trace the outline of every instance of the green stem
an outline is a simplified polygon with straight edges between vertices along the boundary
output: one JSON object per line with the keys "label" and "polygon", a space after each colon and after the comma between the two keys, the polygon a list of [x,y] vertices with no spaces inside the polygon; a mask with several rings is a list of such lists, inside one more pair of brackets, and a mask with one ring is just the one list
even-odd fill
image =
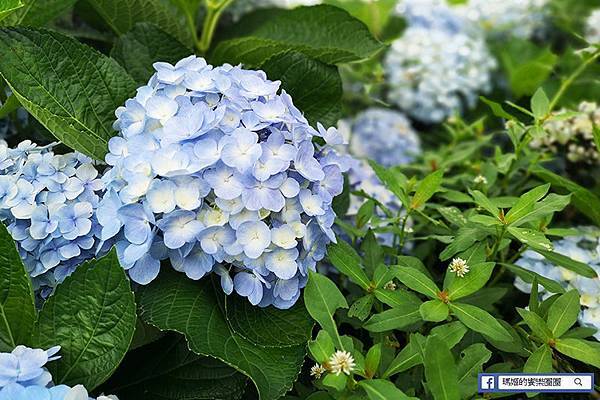
{"label": "green stem", "polygon": [[201,36],[196,46],[200,54],[205,54],[209,49],[222,12],[234,1],[232,0],[223,0],[215,2],[209,0],[207,3],[207,13],[204,19]]}
{"label": "green stem", "polygon": [[495,260],[498,250],[506,232],[506,225],[503,225],[501,229],[502,229],[499,235],[498,236],[491,255],[491,261]]}
{"label": "green stem", "polygon": [[560,99],[566,91],[581,74],[586,70],[588,66],[600,57],[600,51],[596,50],[594,54],[577,68],[565,81],[563,81],[557,92],[552,99],[549,106],[549,113],[554,109]]}

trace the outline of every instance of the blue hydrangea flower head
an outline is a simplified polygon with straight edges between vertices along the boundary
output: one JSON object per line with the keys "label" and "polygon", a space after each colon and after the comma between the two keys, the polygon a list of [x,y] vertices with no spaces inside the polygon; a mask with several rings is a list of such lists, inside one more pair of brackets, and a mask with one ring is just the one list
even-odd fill
{"label": "blue hydrangea flower head", "polygon": [[[207,64],[204,59],[191,56],[173,65],[160,62],[154,65],[156,72],[147,85],[138,89],[137,95],[116,111],[117,120],[114,125],[120,134],[110,140],[106,161],[111,167],[102,178],[107,190],[96,211],[101,240],[115,241],[120,261],[133,281],[142,284],[150,283],[159,274],[162,260],[169,260],[174,269],[195,280],[215,271],[220,277],[225,293],[237,292],[255,305],[288,308],[294,304],[306,282],[307,273],[324,257],[325,246],[336,238],[331,229],[335,216],[331,206],[333,198],[343,191],[343,173],[349,169],[349,159],[338,155],[334,147],[344,141],[336,129],[312,128],[285,91],[279,92],[280,82],[268,80],[264,72],[247,70],[229,65],[214,67]],[[69,210],[69,218],[75,224],[64,229],[82,227],[77,222],[86,210]],[[320,144],[313,143],[314,138],[320,138]]]}
{"label": "blue hydrangea flower head", "polygon": [[255,10],[269,8],[292,8],[300,6],[310,6],[320,4],[323,0],[245,0],[241,1],[235,1],[226,9],[226,13],[230,15],[235,22],[245,15]]}
{"label": "blue hydrangea flower head", "polygon": [[449,7],[445,0],[401,0],[396,7],[395,13],[405,18],[409,26],[418,26],[427,29],[438,29],[445,30],[451,33],[456,33],[464,30],[465,26],[468,22],[461,17],[455,10]]}
{"label": "blue hydrangea flower head", "polygon": [[[600,340],[600,278],[590,278],[584,277],[562,267],[556,266],[547,261],[543,256],[528,249],[516,263],[518,265],[560,283],[566,289],[576,289],[580,295],[580,304],[584,307],[579,317],[579,322],[583,325],[590,326],[598,330],[594,337]],[[553,243],[555,252],[562,254],[575,260],[590,265],[600,276],[600,232],[597,228],[589,227],[580,227],[581,235],[577,236],[570,236]],[[516,277],[515,286],[523,292],[530,293],[531,285]],[[542,298],[550,297],[552,293],[547,292],[541,285],[537,288]]]}
{"label": "blue hydrangea flower head", "polygon": [[420,139],[406,116],[400,112],[382,108],[370,108],[360,113],[353,119],[349,128],[350,132],[350,150],[353,156],[364,159],[371,159],[385,167],[390,167],[411,163],[421,152]]}
{"label": "blue hydrangea flower head", "polygon": [[410,116],[426,123],[439,123],[455,113],[459,113],[475,105],[480,93],[484,93],[491,89],[491,73],[496,66],[496,62],[488,50],[482,33],[466,20],[461,30],[450,29],[445,22],[434,22],[439,16],[438,7],[418,7],[414,24],[409,24],[402,37],[393,42],[384,60],[384,66],[388,87],[387,100],[396,105]]}
{"label": "blue hydrangea flower head", "polygon": [[511,36],[526,39],[534,36],[545,28],[549,20],[550,13],[549,0],[469,0],[469,1],[456,7],[456,12],[466,19],[475,23],[483,29],[487,33],[497,37],[502,36]]}
{"label": "blue hydrangea flower head", "polygon": [[60,282],[85,260],[93,258],[100,244],[99,236],[100,230],[95,215],[95,211],[105,187],[90,159],[78,153],[59,155],[53,153],[52,146],[40,147],[26,140],[13,149],[9,148],[5,143],[0,143],[0,220],[6,224],[13,238],[17,243],[19,251],[36,288],[43,285],[42,295],[47,294],[56,283]]}
{"label": "blue hydrangea flower head", "polygon": [[[60,351],[60,346],[53,347],[47,350],[34,349],[19,345],[11,353],[0,353],[0,400],[93,400],[83,386],[79,385],[72,388],[65,385],[54,386],[51,375],[45,367],[46,363],[61,358],[56,354]],[[118,400],[117,396],[100,396],[95,400]]]}

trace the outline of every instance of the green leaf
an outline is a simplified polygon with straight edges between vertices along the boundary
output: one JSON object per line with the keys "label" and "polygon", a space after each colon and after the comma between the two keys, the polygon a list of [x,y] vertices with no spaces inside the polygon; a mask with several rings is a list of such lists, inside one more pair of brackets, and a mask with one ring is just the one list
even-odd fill
{"label": "green leaf", "polygon": [[499,208],[494,205],[490,199],[478,190],[469,190],[469,192],[478,206],[481,207],[490,213],[494,218],[498,218],[499,214]]}
{"label": "green leaf", "polygon": [[[28,26],[42,26],[56,17],[71,7],[76,3],[76,0],[25,0],[17,2],[21,3],[25,3],[23,7],[19,7],[16,11],[7,16],[7,17],[2,23],[2,25],[7,26],[21,25]],[[10,0],[8,2],[13,4],[18,1]]]}
{"label": "green leaf", "polygon": [[459,320],[470,329],[483,334],[495,340],[501,341],[512,341],[512,337],[510,334],[495,318],[485,311],[477,307],[471,305],[459,303],[450,303],[449,305],[450,309]]}
{"label": "green leaf", "polygon": [[544,256],[548,260],[556,265],[563,267],[585,277],[594,279],[598,277],[596,271],[587,264],[574,260],[567,256],[554,252],[541,250],[537,249],[535,251]]}
{"label": "green leaf", "polygon": [[536,349],[527,360],[523,368],[523,373],[552,373],[552,350],[547,344],[543,344]]}
{"label": "green leaf", "polygon": [[550,187],[550,184],[544,184],[546,185],[539,186],[531,190],[520,196],[517,202],[507,213],[505,218],[508,224],[516,223],[520,219],[524,217],[532,211],[536,202],[546,195]]}
{"label": "green leaf", "polygon": [[431,279],[421,272],[413,268],[409,267],[392,266],[394,274],[404,285],[413,290],[423,294],[431,298],[437,298],[439,290],[435,283]]}
{"label": "green leaf", "polygon": [[171,334],[148,345],[129,352],[118,369],[108,382],[102,386],[101,391],[117,395],[123,399],[137,399],[142,393],[145,400],[211,399],[216,398],[226,400],[240,399],[247,385],[247,377],[215,358],[200,356],[190,351],[184,337]]}
{"label": "green leaf", "polygon": [[348,314],[349,317],[355,317],[362,321],[364,321],[370,314],[375,298],[373,294],[368,294],[362,297],[361,297],[354,302],[350,307]]}
{"label": "green leaf", "polygon": [[459,321],[454,321],[449,323],[441,325],[436,326],[433,328],[431,330],[430,336],[434,335],[447,344],[449,348],[452,348],[458,344],[462,339],[467,332],[467,328]]}
{"label": "green leaf", "polygon": [[447,260],[456,254],[469,248],[479,241],[488,236],[488,232],[484,229],[482,229],[478,226],[465,226],[458,229],[458,231],[452,242],[440,253],[439,257],[441,261]]}
{"label": "green leaf", "polygon": [[186,20],[185,13],[180,9],[176,7],[168,0],[87,0],[88,4],[100,15],[111,29],[118,35],[123,35],[132,29],[136,23],[145,22],[152,23],[167,32],[181,42],[190,47],[194,44],[194,34]]}
{"label": "green leaf", "polygon": [[137,23],[130,31],[118,38],[111,52],[111,56],[121,64],[135,80],[137,84],[141,85],[146,84],[155,71],[153,68],[153,63],[159,61],[174,64],[181,59],[192,54],[191,50],[168,33],[156,26],[150,23]]}
{"label": "green leaf", "polygon": [[415,306],[420,306],[421,300],[415,295],[411,292],[401,289],[392,290],[380,289],[376,289],[374,293],[377,299],[383,303],[391,307],[399,308]]}
{"label": "green leaf", "polygon": [[459,400],[460,396],[458,380],[457,366],[450,350],[446,344],[437,337],[433,336],[427,338],[424,361],[425,375],[428,387],[432,394],[435,400]]}
{"label": "green leaf", "polygon": [[376,373],[379,367],[381,361],[382,349],[382,343],[377,343],[372,346],[369,350],[366,356],[365,361],[365,371],[368,377],[373,377]]}
{"label": "green leaf", "polygon": [[575,290],[570,290],[559,297],[550,307],[548,311],[547,324],[555,337],[559,337],[567,331],[576,322],[580,312],[579,293]]}
{"label": "green leaf", "polygon": [[525,322],[536,336],[545,341],[551,340],[554,336],[552,332],[546,323],[539,315],[534,312],[524,309],[520,308],[516,308],[517,311],[521,316]]}
{"label": "green leaf", "polygon": [[337,243],[331,244],[328,248],[328,257],[331,262],[340,272],[348,277],[352,281],[366,290],[370,287],[370,282],[361,264],[361,258],[352,247],[346,242],[340,239]]}
{"label": "green leaf", "polygon": [[513,226],[519,226],[529,222],[533,222],[540,218],[545,217],[555,212],[562,211],[571,201],[571,195],[564,195],[564,196],[551,193],[544,199],[536,203],[531,211],[527,215],[512,223]]}
{"label": "green leaf", "polygon": [[421,318],[418,307],[409,307],[405,308],[394,308],[374,315],[363,325],[364,329],[373,332],[384,332],[396,329],[400,330],[421,320]]}
{"label": "green leaf", "polygon": [[337,391],[343,391],[347,384],[348,378],[345,374],[336,375],[334,374],[328,374],[322,379],[322,384],[327,387],[333,388]]}
{"label": "green leaf", "polygon": [[417,347],[416,342],[415,335],[413,334],[410,341],[398,354],[395,358],[390,364],[388,368],[383,375],[383,379],[393,375],[407,370],[413,367],[422,363],[422,357],[420,352]]}
{"label": "green leaf", "polygon": [[7,81],[13,93],[24,107],[65,145],[99,160],[103,160],[106,152],[108,140],[117,133],[111,128],[114,120],[114,110],[135,92],[135,83],[118,63],[74,39],[52,31],[17,28],[0,29],[0,73]]}
{"label": "green leaf", "polygon": [[238,37],[221,42],[216,47],[211,58],[215,64],[230,63],[243,63],[249,66],[258,66],[275,54],[289,50],[298,51],[327,64],[335,64],[367,59],[383,48],[382,44],[373,38],[367,27],[360,21],[351,16],[347,12],[336,7],[320,5],[313,7],[302,7],[292,10],[262,15],[261,23],[249,23],[244,19],[238,23]]}
{"label": "green leaf", "polygon": [[517,265],[512,264],[502,263],[501,265],[508,269],[520,278],[526,282],[531,284],[535,276],[537,280],[544,288],[553,293],[563,293],[564,289],[558,282],[554,281],[532,271],[523,268]]}
{"label": "green leaf", "polygon": [[110,377],[123,359],[132,341],[136,323],[136,307],[129,281],[117,258],[116,251],[112,250],[108,255],[98,260],[91,260],[79,266],[72,275],[56,288],[55,293],[44,303],[34,330],[33,337],[36,347],[43,348],[61,345],[60,359],[47,365],[56,384],[65,384],[71,386],[82,384],[90,391]]}
{"label": "green leaf", "polygon": [[417,209],[423,206],[435,193],[439,188],[442,182],[443,176],[443,170],[439,170],[432,173],[427,176],[421,181],[417,187],[416,191],[411,201],[410,208],[413,209]]}
{"label": "green leaf", "polygon": [[7,17],[10,14],[24,6],[23,2],[20,0],[3,0],[0,4],[0,21]]}
{"label": "green leaf", "polygon": [[513,120],[516,118],[507,112],[503,109],[502,105],[487,98],[483,96],[480,96],[480,100],[489,106],[495,116],[509,120]]}
{"label": "green leaf", "polygon": [[583,187],[538,165],[530,166],[530,171],[539,178],[547,182],[551,183],[553,187],[565,190],[572,193],[572,203],[579,211],[593,221],[596,225],[600,225],[600,198],[590,191]]}
{"label": "green leaf", "polygon": [[318,121],[327,126],[335,126],[341,115],[341,103],[343,92],[341,78],[337,68],[309,57],[302,53],[293,51],[288,51],[274,55],[261,64],[260,68],[265,71],[268,77],[273,80],[281,80],[281,87],[292,96],[295,106],[302,111],[304,115],[314,127]]}
{"label": "green leaf", "polygon": [[508,226],[508,232],[518,240],[522,243],[531,247],[536,250],[552,250],[552,244],[545,236],[542,232],[527,228],[520,228],[512,226]]}
{"label": "green leaf", "polygon": [[464,349],[461,354],[461,358],[459,359],[457,368],[458,372],[458,382],[462,397],[463,398],[469,398],[477,392],[477,383],[478,373],[481,373],[483,369],[483,364],[489,361],[492,355],[491,351],[487,349],[483,343],[475,343]]}
{"label": "green leaf", "polygon": [[558,351],[570,357],[591,365],[597,368],[600,368],[600,346],[597,345],[597,342],[588,341],[580,339],[568,338],[561,338],[556,340],[555,347]]}
{"label": "green leaf", "polygon": [[408,196],[404,187],[391,170],[387,169],[373,161],[369,159],[369,164],[379,179],[387,189],[391,191],[402,203],[405,207],[409,207],[409,201]]}
{"label": "green leaf", "polygon": [[427,321],[436,322],[444,321],[448,317],[449,309],[447,305],[440,300],[435,299],[423,302],[419,308],[420,314],[423,320]]}
{"label": "green leaf", "polygon": [[316,339],[309,342],[308,346],[310,354],[318,363],[322,364],[326,362],[331,356],[335,351],[334,343],[330,335],[324,330],[320,330],[317,335]]}
{"label": "green leaf", "polygon": [[19,344],[30,344],[30,338],[36,317],[36,313],[32,286],[30,278],[22,261],[12,237],[4,225],[0,222],[0,348],[0,352],[10,352]]}
{"label": "green leaf", "polygon": [[337,287],[331,280],[324,276],[317,273],[310,272],[308,282],[304,292],[304,299],[307,310],[312,318],[317,321],[322,328],[333,338],[338,349],[343,349],[337,329],[335,321],[333,317],[338,308],[349,308],[345,298]]}
{"label": "green leaf", "polygon": [[411,399],[407,396],[391,382],[383,379],[369,379],[367,380],[363,380],[359,382],[359,386],[365,391],[369,400],[390,400],[388,399],[406,400]]}
{"label": "green leaf", "polygon": [[[390,275],[387,267],[382,264],[384,260],[384,255],[383,250],[372,230],[370,228],[361,243],[361,250],[364,254],[364,262],[367,272],[372,275],[376,286],[379,287],[383,284],[387,283],[387,281],[379,282],[379,278],[383,279]],[[384,268],[381,270],[386,272],[377,276],[374,273],[379,267]]]}
{"label": "green leaf", "polygon": [[[303,362],[309,337],[302,337],[293,331],[298,328],[292,323],[288,322],[287,316],[292,316],[292,321],[297,321],[302,318],[308,319],[305,311],[298,307],[286,311],[278,310],[256,310],[250,315],[246,315],[247,323],[238,322],[232,325],[241,326],[255,325],[255,331],[243,337],[227,322],[232,318],[225,314],[223,308],[224,296],[219,284],[208,279],[198,282],[187,279],[177,272],[165,270],[150,284],[141,289],[139,299],[142,319],[160,329],[180,332],[186,336],[191,350],[198,354],[214,357],[224,362],[250,378],[256,387],[261,399],[276,399],[288,391],[297,377]],[[273,337],[270,331],[288,333],[272,344]]]}
{"label": "green leaf", "polygon": [[450,271],[446,271],[449,275],[447,291],[449,300],[456,300],[474,293],[480,289],[483,288],[490,278],[496,263],[490,262],[486,262],[484,263],[480,263],[470,266],[470,271],[463,277],[459,277]]}
{"label": "green leaf", "polygon": [[550,110],[550,102],[544,90],[540,87],[535,92],[531,99],[531,109],[536,119],[540,120],[544,118],[549,114]]}

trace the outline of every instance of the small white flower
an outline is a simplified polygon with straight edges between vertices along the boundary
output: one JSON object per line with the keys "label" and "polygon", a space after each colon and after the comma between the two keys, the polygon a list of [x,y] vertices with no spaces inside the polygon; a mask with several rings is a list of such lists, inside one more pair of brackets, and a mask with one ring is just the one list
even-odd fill
{"label": "small white flower", "polygon": [[330,358],[328,364],[330,372],[336,375],[340,375],[342,372],[347,375],[350,375],[356,365],[353,357],[350,352],[338,350]]}
{"label": "small white flower", "polygon": [[452,260],[449,266],[449,269],[459,277],[464,277],[469,271],[469,266],[468,266],[466,261],[461,258],[457,257]]}
{"label": "small white flower", "polygon": [[310,371],[310,375],[315,377],[315,379],[320,379],[323,374],[328,370],[318,363],[311,367]]}
{"label": "small white flower", "polygon": [[386,290],[395,291],[397,287],[397,286],[393,281],[389,281],[382,287]]}
{"label": "small white flower", "polygon": [[479,184],[486,185],[488,182],[486,178],[482,175],[477,175],[473,180],[473,181],[475,184]]}

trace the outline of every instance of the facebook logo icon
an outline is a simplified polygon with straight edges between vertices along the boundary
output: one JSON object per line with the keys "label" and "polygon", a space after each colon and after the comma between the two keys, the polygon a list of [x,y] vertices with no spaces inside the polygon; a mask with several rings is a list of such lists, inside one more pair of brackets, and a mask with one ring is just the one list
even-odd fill
{"label": "facebook logo icon", "polygon": [[490,392],[494,391],[495,387],[495,382],[496,378],[494,375],[490,375],[480,374],[479,377],[479,392]]}

